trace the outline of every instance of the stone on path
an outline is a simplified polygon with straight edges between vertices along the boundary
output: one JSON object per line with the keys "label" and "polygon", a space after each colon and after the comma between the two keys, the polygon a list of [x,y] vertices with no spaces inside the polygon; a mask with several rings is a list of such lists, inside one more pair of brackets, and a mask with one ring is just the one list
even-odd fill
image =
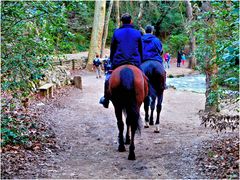
{"label": "stone on path", "polygon": [[81,76],[74,76],[73,80],[75,87],[81,89],[82,91],[82,80]]}

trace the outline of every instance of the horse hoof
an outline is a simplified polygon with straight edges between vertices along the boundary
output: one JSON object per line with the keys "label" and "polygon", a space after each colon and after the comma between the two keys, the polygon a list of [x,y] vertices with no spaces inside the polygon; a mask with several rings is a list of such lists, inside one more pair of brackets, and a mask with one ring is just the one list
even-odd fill
{"label": "horse hoof", "polygon": [[150,121],[149,125],[154,125],[154,123]]}
{"label": "horse hoof", "polygon": [[160,131],[158,130],[154,130],[154,133],[160,133]]}
{"label": "horse hoof", "polygon": [[118,149],[119,152],[125,152],[126,150],[124,144],[123,146],[119,146]]}
{"label": "horse hoof", "polygon": [[128,160],[136,160],[135,155],[135,154],[130,155],[129,153]]}
{"label": "horse hoof", "polygon": [[144,128],[149,128],[149,125],[145,125]]}

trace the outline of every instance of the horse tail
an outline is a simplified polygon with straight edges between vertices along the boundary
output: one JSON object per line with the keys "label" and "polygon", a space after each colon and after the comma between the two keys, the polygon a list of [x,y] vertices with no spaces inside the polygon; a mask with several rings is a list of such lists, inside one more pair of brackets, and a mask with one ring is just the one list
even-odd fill
{"label": "horse tail", "polygon": [[126,124],[130,126],[134,129],[139,131],[139,134],[141,129],[140,114],[139,110],[137,106],[136,93],[134,83],[134,73],[132,69],[128,68],[125,68],[121,70],[120,75],[120,80],[121,84],[120,86],[121,92],[122,104],[123,110],[125,111],[125,115],[127,116],[126,120]]}

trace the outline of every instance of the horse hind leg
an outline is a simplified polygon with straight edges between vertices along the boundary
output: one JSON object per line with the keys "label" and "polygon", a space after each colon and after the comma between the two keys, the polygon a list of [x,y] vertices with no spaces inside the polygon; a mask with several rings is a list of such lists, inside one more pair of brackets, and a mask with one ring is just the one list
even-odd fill
{"label": "horse hind leg", "polygon": [[151,97],[147,96],[144,101],[144,105],[145,115],[145,124],[144,128],[149,128],[149,112],[150,98]]}
{"label": "horse hind leg", "polygon": [[[126,120],[126,128],[127,130],[126,131],[125,144],[128,145],[130,144],[130,126]],[[127,119],[127,115],[125,112],[124,114]]]}
{"label": "horse hind leg", "polygon": [[130,134],[129,136],[130,127],[131,126],[127,125],[127,129],[125,143],[126,145],[130,144]]}
{"label": "horse hind leg", "polygon": [[134,128],[133,126],[131,129],[131,140],[129,148],[129,153],[128,160],[135,160],[136,159],[134,149],[135,151],[134,138],[136,130],[135,126]]}
{"label": "horse hind leg", "polygon": [[119,152],[123,152],[126,151],[124,144],[124,136],[123,138],[124,124],[122,118],[122,109],[119,107],[115,107],[115,114],[117,119],[117,123],[119,131],[118,142],[119,140],[119,145],[118,150]]}
{"label": "horse hind leg", "polygon": [[156,128],[157,129],[153,132],[158,133],[160,132],[160,115],[162,108],[163,94],[163,92],[160,92],[162,93],[158,96],[157,109],[156,108],[157,113],[156,124],[155,123]]}
{"label": "horse hind leg", "polygon": [[150,122],[149,124],[152,125],[154,125],[153,118],[154,108],[155,110],[155,105],[156,97],[152,97],[152,100],[150,108],[151,108]]}
{"label": "horse hind leg", "polygon": [[138,126],[139,114],[131,110],[129,110],[127,114],[127,120],[126,118],[127,125],[130,125],[131,133],[131,137],[129,149],[129,153],[128,160],[134,160],[136,159],[134,150],[135,150],[134,140],[136,129],[137,131]]}

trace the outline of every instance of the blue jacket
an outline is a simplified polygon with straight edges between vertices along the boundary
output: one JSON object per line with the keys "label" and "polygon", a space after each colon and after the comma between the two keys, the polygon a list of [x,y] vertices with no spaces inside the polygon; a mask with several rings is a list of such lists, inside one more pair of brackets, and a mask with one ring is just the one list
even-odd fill
{"label": "blue jacket", "polygon": [[99,58],[94,58],[93,63],[96,67],[100,66],[102,64]]}
{"label": "blue jacket", "polygon": [[123,26],[116,30],[115,30],[112,38],[111,47],[110,59],[112,66],[113,69],[123,64],[130,63],[138,67],[141,65],[142,59],[142,46],[141,35],[140,31],[137,30],[133,28],[133,25],[129,24],[124,24]]}
{"label": "blue jacket", "polygon": [[111,65],[110,59],[108,58],[107,57],[104,61],[103,66],[104,64],[104,69],[105,73],[109,71],[110,70],[112,66]]}
{"label": "blue jacket", "polygon": [[163,61],[161,56],[162,52],[162,44],[160,40],[155,36],[151,34],[146,34],[142,36],[143,48],[143,62],[149,60],[155,60],[160,62],[161,64]]}

